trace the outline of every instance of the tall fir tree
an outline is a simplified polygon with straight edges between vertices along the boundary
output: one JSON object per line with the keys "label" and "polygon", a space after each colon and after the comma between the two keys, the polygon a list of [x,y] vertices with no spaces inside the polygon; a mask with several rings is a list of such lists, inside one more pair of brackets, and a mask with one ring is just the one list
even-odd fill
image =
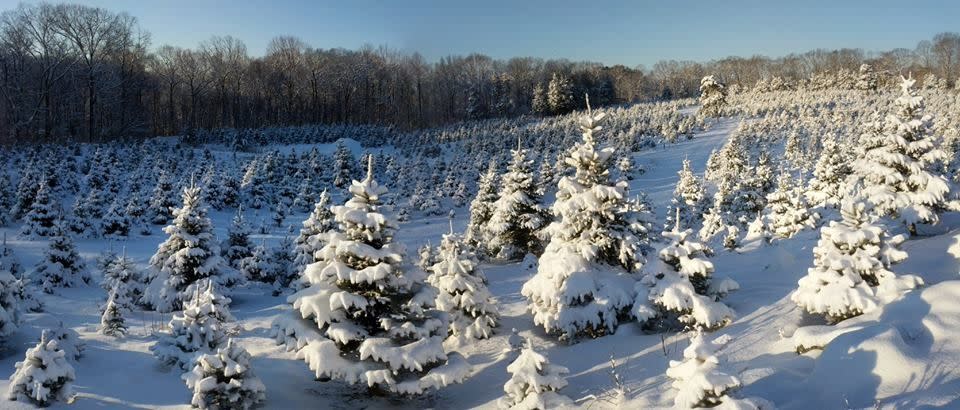
{"label": "tall fir tree", "polygon": [[480,271],[477,259],[464,243],[462,236],[454,233],[450,232],[444,236],[438,249],[437,262],[428,267],[431,274],[427,281],[439,291],[436,301],[436,308],[450,314],[449,335],[462,341],[473,339],[483,339],[491,337],[498,320],[498,310],[491,294],[486,285],[486,279]]}
{"label": "tall fir tree", "polygon": [[66,287],[74,287],[89,283],[91,278],[85,264],[77,251],[73,241],[65,230],[60,228],[58,223],[55,236],[51,240],[43,257],[34,270],[30,277],[45,293],[53,293],[53,288]]}
{"label": "tall fir tree", "polygon": [[486,225],[485,233],[488,254],[501,259],[518,259],[531,252],[538,253],[542,245],[536,233],[548,223],[547,213],[540,204],[541,199],[531,171],[532,162],[526,158],[527,152],[519,143],[517,149],[512,151],[512,160],[506,173],[502,176],[502,180],[499,197],[493,204],[490,219]]}
{"label": "tall fir tree", "polygon": [[481,175],[478,184],[476,195],[470,204],[470,219],[465,234],[465,240],[473,246],[477,246],[485,242],[486,225],[489,221],[493,213],[493,207],[498,198],[497,193],[497,170],[495,161],[490,161],[489,167],[485,173]]}
{"label": "tall fir tree", "polygon": [[313,210],[310,214],[307,219],[303,221],[302,226],[298,235],[294,241],[295,247],[295,252],[294,267],[296,272],[302,273],[306,266],[315,262],[315,253],[324,247],[327,241],[326,237],[328,232],[332,231],[336,226],[333,214],[330,209],[330,194],[325,190],[322,191],[318,200],[314,205]]}

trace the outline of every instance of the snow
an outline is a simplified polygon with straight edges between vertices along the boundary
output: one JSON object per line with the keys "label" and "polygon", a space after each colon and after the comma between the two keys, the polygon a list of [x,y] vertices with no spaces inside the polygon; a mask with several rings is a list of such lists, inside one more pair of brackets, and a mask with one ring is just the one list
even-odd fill
{"label": "snow", "polygon": [[[898,275],[917,274],[928,285],[898,297],[871,311],[828,327],[803,315],[789,296],[812,264],[819,231],[809,229],[770,244],[748,240],[734,251],[719,250],[708,260],[715,269],[740,285],[722,301],[737,314],[727,326],[707,334],[710,339],[729,335],[729,342],[717,352],[727,371],[743,385],[727,406],[771,408],[766,399],[782,409],[829,408],[912,408],[924,406],[957,407],[960,369],[960,217],[954,213],[943,213],[939,233],[906,239],[901,247],[910,257],[889,269]],[[284,295],[273,296],[271,287],[253,283],[232,291],[230,309],[238,326],[232,340],[250,353],[252,367],[266,388],[265,408],[496,408],[511,374],[506,370],[519,354],[503,350],[517,347],[517,336],[525,339],[552,363],[569,369],[562,392],[581,407],[614,408],[604,400],[615,389],[610,377],[612,355],[627,389],[619,408],[670,408],[677,395],[665,373],[671,360],[680,361],[692,335],[678,332],[649,333],[635,323],[621,323],[614,334],[570,345],[559,343],[535,324],[520,289],[537,271],[536,259],[519,262],[488,261],[478,265],[497,304],[500,326],[491,337],[462,345],[447,355],[447,366],[430,371],[411,391],[448,385],[424,397],[400,402],[367,395],[366,385],[391,378],[389,371],[350,361],[324,364],[318,373],[318,360],[336,360],[337,345],[298,320],[288,320],[292,309]],[[0,359],[0,389],[8,390],[15,362],[23,360],[26,349],[37,345],[41,331],[62,324],[87,344],[82,357],[70,364],[75,368],[77,398],[70,408],[187,408],[193,395],[180,378],[181,370],[163,368],[150,352],[172,315],[136,309],[125,313],[128,335],[116,338],[97,334],[105,293],[95,285],[81,285],[38,296],[45,306],[45,312],[22,311],[22,326],[8,339],[8,353]],[[719,118],[694,137],[632,153],[633,162],[647,170],[629,182],[630,192],[645,192],[660,220],[664,220],[684,158],[689,159],[694,173],[703,173],[709,152],[722,145],[741,119]],[[79,255],[89,267],[104,248],[123,246],[138,268],[145,271],[150,257],[166,237],[157,225],[149,225],[152,235],[107,241],[102,238],[74,238]],[[393,241],[410,250],[428,242],[435,244],[449,231],[446,216],[414,215],[411,221],[400,224]],[[18,225],[0,227],[23,266],[29,269],[42,259],[50,239],[17,238]],[[224,240],[235,210],[209,211],[215,237]],[[251,240],[272,247],[288,232],[272,228],[265,234],[251,234]],[[332,371],[359,382],[357,386],[314,380],[332,376]],[[455,232],[465,229],[470,212],[461,207],[453,221]],[[318,320],[330,306],[300,304]],[[296,209],[286,221],[296,223],[306,219],[307,213]],[[3,402],[3,408],[33,408],[29,403]],[[717,275],[717,289],[733,289]],[[374,223],[358,215],[357,224]],[[368,354],[382,354],[371,345]],[[290,147],[301,152],[312,146]],[[797,354],[798,344],[807,352]]]}

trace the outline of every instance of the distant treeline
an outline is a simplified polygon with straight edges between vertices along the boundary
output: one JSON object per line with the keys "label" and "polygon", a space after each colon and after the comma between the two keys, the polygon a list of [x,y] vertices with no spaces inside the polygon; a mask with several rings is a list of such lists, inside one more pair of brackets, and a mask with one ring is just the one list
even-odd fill
{"label": "distant treeline", "polygon": [[209,38],[194,49],[151,44],[149,33],[139,26],[135,17],[100,8],[79,5],[35,3],[4,12],[0,21],[0,142],[52,142],[68,139],[94,141],[128,137],[178,134],[191,129],[244,128],[314,124],[355,123],[390,125],[405,129],[434,126],[467,119],[560,114],[581,107],[586,93],[596,106],[695,96],[702,76],[712,74],[726,84],[749,87],[764,79],[779,77],[788,81],[805,79],[824,72],[855,71],[865,62],[879,72],[912,72],[917,76],[932,73],[953,84],[960,61],[960,34],[942,33],[912,49],[899,49],[872,54],[857,49],[819,50],[777,58],[761,57],[730,57],[710,62],[662,61],[649,68],[521,57],[500,61],[484,55],[450,56],[431,63],[418,54],[368,46],[357,50],[315,49],[294,36],[273,38],[264,57],[250,57],[243,42],[229,36]]}

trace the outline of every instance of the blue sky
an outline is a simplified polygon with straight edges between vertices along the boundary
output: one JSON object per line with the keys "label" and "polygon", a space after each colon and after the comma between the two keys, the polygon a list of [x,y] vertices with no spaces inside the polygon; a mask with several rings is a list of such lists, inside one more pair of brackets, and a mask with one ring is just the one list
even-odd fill
{"label": "blue sky", "polygon": [[[707,60],[732,55],[763,54],[773,56],[819,48],[853,47],[868,50],[885,50],[898,47],[913,48],[919,40],[931,38],[936,32],[960,30],[960,1],[787,1],[691,1],[515,0],[437,1],[415,0],[376,1],[360,0],[275,0],[271,1],[181,0],[78,0],[74,2],[125,11],[138,18],[142,26],[152,33],[154,47],[165,43],[190,48],[213,35],[231,35],[244,41],[252,55],[262,55],[270,39],[277,35],[295,35],[316,48],[357,48],[367,43],[422,53],[430,62],[447,55],[479,52],[498,58],[525,56],[597,61],[607,64],[650,65],[662,59]],[[0,0],[1,9],[14,8],[19,1]]]}

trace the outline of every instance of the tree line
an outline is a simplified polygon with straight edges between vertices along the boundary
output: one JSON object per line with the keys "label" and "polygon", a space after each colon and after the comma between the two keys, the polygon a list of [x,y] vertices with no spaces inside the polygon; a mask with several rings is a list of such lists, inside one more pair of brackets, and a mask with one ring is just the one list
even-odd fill
{"label": "tree line", "polygon": [[919,43],[916,48],[870,53],[858,49],[818,50],[781,57],[729,57],[709,62],[661,61],[650,68],[525,57],[498,60],[485,55],[449,56],[430,63],[419,54],[368,46],[356,50],[315,48],[297,37],[281,36],[271,40],[264,56],[251,56],[243,42],[231,36],[215,36],[192,48],[152,44],[149,32],[131,15],[85,5],[36,3],[23,4],[0,15],[0,141],[45,142],[72,139],[95,141],[115,138],[178,134],[193,128],[252,128],[277,125],[364,123],[395,126],[406,129],[435,126],[467,119],[560,114],[579,108],[586,93],[597,106],[696,96],[701,78],[710,73],[726,84],[748,87],[770,77],[799,80],[825,72],[854,71],[863,63],[870,63],[877,71],[931,73],[953,83],[960,63],[960,34],[942,33]]}

